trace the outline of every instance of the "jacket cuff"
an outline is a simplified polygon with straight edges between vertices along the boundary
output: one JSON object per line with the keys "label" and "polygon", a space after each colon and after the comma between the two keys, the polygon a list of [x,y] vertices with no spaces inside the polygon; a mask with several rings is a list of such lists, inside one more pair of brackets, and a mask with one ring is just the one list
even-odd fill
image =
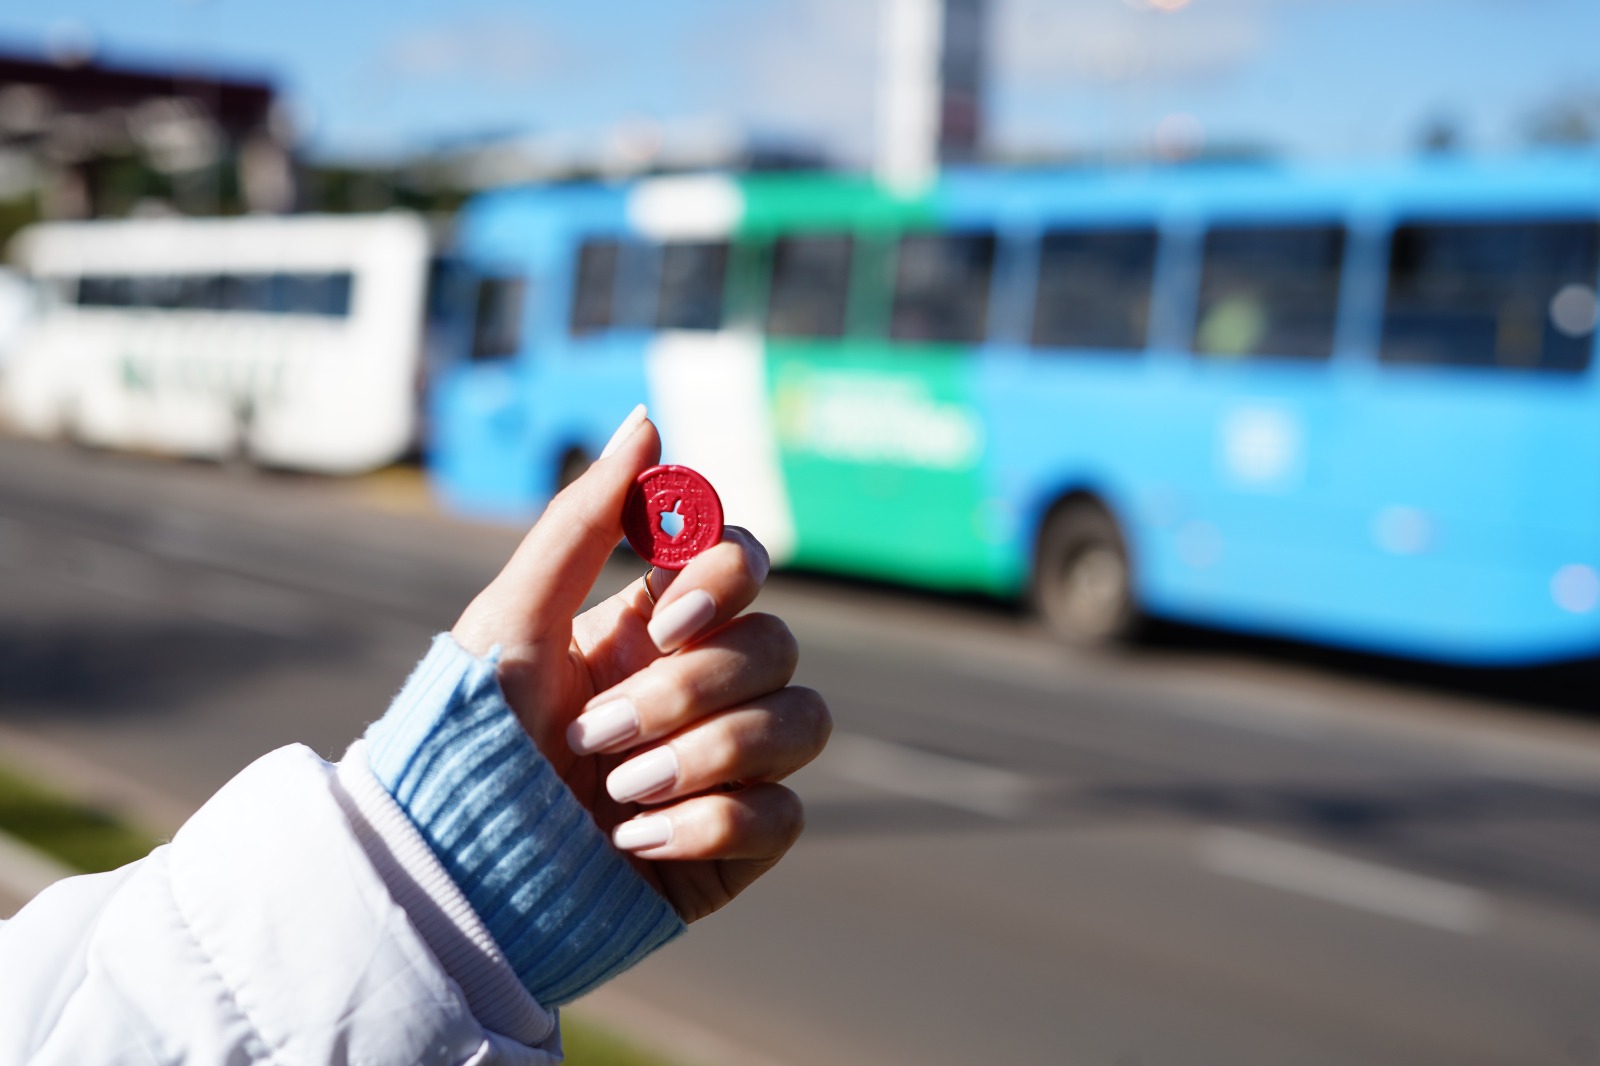
{"label": "jacket cuff", "polygon": [[413,823],[487,927],[525,988],[546,1007],[569,1002],[643,958],[685,930],[681,919],[617,851],[537,749],[503,698],[497,681],[495,655],[479,660],[460,648],[449,634],[440,635],[383,717],[367,730],[366,756],[372,772]]}

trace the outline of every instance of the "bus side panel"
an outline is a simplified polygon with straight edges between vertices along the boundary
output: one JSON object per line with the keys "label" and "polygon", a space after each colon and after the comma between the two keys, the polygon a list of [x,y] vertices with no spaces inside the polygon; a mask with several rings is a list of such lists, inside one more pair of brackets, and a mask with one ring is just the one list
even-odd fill
{"label": "bus side panel", "polygon": [[998,590],[985,483],[986,430],[980,413],[986,409],[975,389],[973,353],[957,348],[890,348],[880,342],[808,343],[770,343],[771,400],[781,449],[783,478],[792,503],[796,535],[795,564],[902,580],[933,587]]}
{"label": "bus side panel", "polygon": [[1121,524],[1133,557],[1136,594],[1142,607],[1156,616],[1397,654],[1485,664],[1512,664],[1594,654],[1600,642],[1600,499],[1591,483],[1600,467],[1600,400],[1586,381],[1462,381],[1460,375],[1422,374],[1360,386],[1256,368],[1163,367],[1132,358],[1071,357],[1053,365],[1037,353],[991,362],[981,403],[1009,413],[990,426],[995,500],[1024,500],[1009,542],[1021,587],[1040,522],[1064,492],[1087,489],[1105,501]]}
{"label": "bus side panel", "polygon": [[1180,576],[1168,531],[1176,521],[1177,490],[1186,473],[1160,457],[1183,463],[1194,458],[1186,450],[1166,448],[1159,439],[1171,430],[1158,370],[1143,355],[1041,352],[1010,348],[991,350],[980,375],[979,406],[993,413],[988,426],[988,498],[982,507],[989,518],[988,536],[994,547],[995,584],[1006,592],[1021,593],[1031,578],[1037,539],[1051,508],[1070,494],[1088,494],[1103,504],[1117,521],[1129,549],[1136,597],[1146,607],[1169,600]]}
{"label": "bus side panel", "polygon": [[1184,357],[1181,377],[1173,380],[1163,417],[1147,430],[1152,449],[1164,457],[1150,536],[1167,568],[1152,590],[1153,609],[1161,614],[1261,630],[1292,630],[1343,587],[1326,581],[1327,553],[1342,537],[1329,492],[1331,449],[1337,434],[1336,381],[1325,364],[1247,362],[1237,365],[1204,363]]}
{"label": "bus side panel", "polygon": [[[1349,549],[1329,579],[1328,611],[1313,635],[1409,654],[1488,663],[1510,663],[1597,653],[1600,645],[1600,432],[1600,399],[1592,375],[1577,381],[1560,376],[1531,378],[1502,371],[1460,372],[1383,368],[1383,380],[1361,397],[1340,444],[1340,492]],[[1340,587],[1339,570],[1352,578]]]}

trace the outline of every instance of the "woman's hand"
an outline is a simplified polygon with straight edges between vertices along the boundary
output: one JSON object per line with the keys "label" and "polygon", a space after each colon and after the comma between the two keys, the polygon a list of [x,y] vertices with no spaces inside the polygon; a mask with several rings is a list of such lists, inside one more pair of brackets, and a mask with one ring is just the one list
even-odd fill
{"label": "woman's hand", "polygon": [[461,647],[481,656],[498,644],[500,686],[525,728],[582,803],[687,922],[719,909],[779,860],[799,835],[804,819],[799,798],[778,782],[819,754],[831,729],[829,711],[817,692],[788,684],[797,663],[797,643],[781,620],[766,614],[740,615],[755,598],[768,572],[768,554],[749,533],[735,526],[676,575],[656,569],[649,591],[643,577],[577,618],[573,618],[620,538],[623,501],[639,472],[658,461],[660,438],[640,407],[619,429],[601,460],[553,500],[498,577],[469,605],[452,632]]}

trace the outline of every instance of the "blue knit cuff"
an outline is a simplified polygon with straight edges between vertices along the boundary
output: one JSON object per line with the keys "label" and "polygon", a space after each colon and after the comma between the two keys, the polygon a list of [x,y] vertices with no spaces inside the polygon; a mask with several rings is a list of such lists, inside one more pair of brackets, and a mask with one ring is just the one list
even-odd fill
{"label": "blue knit cuff", "polygon": [[541,1004],[551,1008],[572,1000],[634,964],[685,929],[675,912],[614,847],[537,749],[505,701],[496,679],[495,654],[479,660],[460,648],[449,634],[440,634],[383,717],[368,728],[367,747],[370,768],[411,819],[484,922],[527,989]]}

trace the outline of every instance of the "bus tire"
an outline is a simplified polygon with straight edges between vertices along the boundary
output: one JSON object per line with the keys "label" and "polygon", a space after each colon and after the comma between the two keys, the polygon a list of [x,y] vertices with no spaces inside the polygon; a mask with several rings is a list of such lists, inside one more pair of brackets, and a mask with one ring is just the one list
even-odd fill
{"label": "bus tire", "polygon": [[1132,570],[1125,542],[1115,520],[1103,507],[1085,498],[1059,505],[1046,520],[1038,542],[1032,589],[1033,604],[1049,630],[1061,641],[1072,646],[1101,646],[1126,640],[1136,632],[1139,619],[1133,596]]}
{"label": "bus tire", "polygon": [[236,475],[258,473],[258,466],[253,445],[254,429],[254,408],[249,402],[240,402],[235,406],[232,433],[218,455],[218,464]]}
{"label": "bus tire", "polygon": [[592,464],[593,458],[582,447],[572,446],[563,452],[555,471],[555,487],[558,492],[577,480]]}

